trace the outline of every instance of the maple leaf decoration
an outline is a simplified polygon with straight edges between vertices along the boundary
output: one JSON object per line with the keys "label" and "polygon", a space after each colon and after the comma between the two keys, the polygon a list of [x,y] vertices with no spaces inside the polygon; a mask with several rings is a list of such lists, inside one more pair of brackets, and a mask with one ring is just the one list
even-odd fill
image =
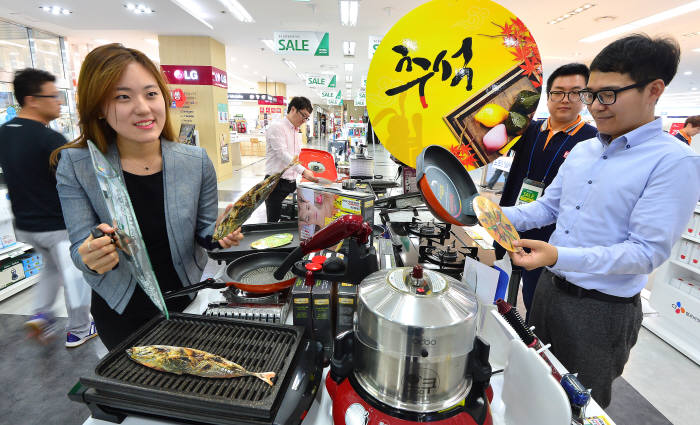
{"label": "maple leaf decoration", "polygon": [[451,153],[457,157],[461,163],[467,167],[471,167],[478,168],[478,165],[476,161],[475,155],[471,148],[468,145],[462,144],[450,146]]}
{"label": "maple leaf decoration", "polygon": [[510,22],[505,22],[502,26],[495,23],[492,23],[501,29],[500,34],[491,37],[501,37],[505,45],[513,56],[515,61],[521,63],[520,67],[528,77],[535,87],[540,87],[542,82],[542,69],[539,51],[534,39],[527,28],[521,20],[517,18],[510,18]]}

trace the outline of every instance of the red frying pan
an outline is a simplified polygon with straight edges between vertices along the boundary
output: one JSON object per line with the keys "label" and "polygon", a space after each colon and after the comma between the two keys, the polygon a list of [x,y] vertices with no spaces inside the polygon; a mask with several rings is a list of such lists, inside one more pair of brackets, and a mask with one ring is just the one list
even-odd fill
{"label": "red frying pan", "polygon": [[447,223],[463,226],[476,224],[478,221],[471,202],[478,194],[476,187],[468,173],[462,164],[449,150],[437,145],[432,145],[423,149],[416,161],[416,177],[420,191],[428,207],[435,217]]}
{"label": "red frying pan", "polygon": [[232,285],[246,292],[261,294],[275,292],[288,287],[295,283],[296,277],[291,271],[287,272],[281,279],[276,279],[273,275],[289,254],[286,252],[263,252],[249,254],[238,258],[227,265],[226,270],[226,277],[230,280]]}
{"label": "red frying pan", "polygon": [[275,292],[290,286],[295,282],[296,276],[290,271],[285,274],[281,280],[275,279],[273,273],[289,254],[286,252],[262,252],[258,253],[252,253],[238,258],[227,265],[224,279],[230,280],[226,282],[209,279],[194,285],[189,286],[179,290],[167,292],[163,296],[165,300],[185,295],[207,288],[222,289],[233,286],[250,293],[263,294]]}
{"label": "red frying pan", "polygon": [[[322,150],[306,148],[300,150],[299,159],[300,164],[314,173],[314,176],[331,181],[336,181],[338,177],[334,159],[331,153]],[[308,180],[302,179],[303,182]]]}

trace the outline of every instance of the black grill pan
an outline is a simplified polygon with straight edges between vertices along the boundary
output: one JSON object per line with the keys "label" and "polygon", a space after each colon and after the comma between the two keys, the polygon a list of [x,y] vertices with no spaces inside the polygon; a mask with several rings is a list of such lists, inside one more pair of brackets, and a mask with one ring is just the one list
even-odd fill
{"label": "black grill pan", "polygon": [[[234,246],[226,249],[219,249],[207,252],[208,256],[214,260],[229,262],[244,255],[257,252],[290,252],[299,246],[300,241],[297,221],[287,221],[287,222],[252,224],[246,224],[241,227],[241,231],[245,236],[238,246]],[[279,233],[291,233],[293,236],[291,243],[280,247],[261,250],[253,249],[250,245],[255,241],[262,238]]]}
{"label": "black grill pan", "polygon": [[[173,313],[168,321],[161,316],[154,318],[112,351],[98,364],[92,376],[80,378],[81,385],[94,389],[102,405],[124,408],[128,406],[130,411],[168,417],[195,418],[219,418],[220,423],[263,422],[273,418],[289,383],[286,375],[297,360],[303,331],[301,327],[243,321],[225,318]],[[271,387],[255,377],[220,379],[206,378],[189,375],[178,375],[157,371],[139,364],[128,358],[124,349],[134,346],[155,344],[179,346],[199,349],[222,356],[252,371],[273,371],[277,374]]]}

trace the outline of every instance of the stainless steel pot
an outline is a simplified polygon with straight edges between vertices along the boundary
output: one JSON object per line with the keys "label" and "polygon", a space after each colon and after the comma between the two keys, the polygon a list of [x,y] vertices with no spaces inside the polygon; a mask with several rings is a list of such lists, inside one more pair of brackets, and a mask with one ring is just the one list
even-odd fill
{"label": "stainless steel pot", "polygon": [[418,412],[434,412],[453,406],[466,396],[470,388],[470,382],[466,377],[467,356],[471,350],[476,333],[476,322],[478,315],[478,302],[476,296],[459,281],[439,273],[408,268],[398,268],[375,272],[363,280],[358,290],[357,321],[355,325],[354,374],[359,384],[371,395],[382,402],[396,408]]}

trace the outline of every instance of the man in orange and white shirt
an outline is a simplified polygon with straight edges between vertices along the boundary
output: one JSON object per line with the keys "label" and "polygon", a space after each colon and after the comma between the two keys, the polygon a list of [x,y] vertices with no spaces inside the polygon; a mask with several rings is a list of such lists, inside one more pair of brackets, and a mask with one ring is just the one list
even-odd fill
{"label": "man in orange and white shirt", "polygon": [[[313,110],[311,103],[306,97],[293,97],[289,102],[287,115],[283,118],[272,122],[266,132],[266,144],[267,148],[266,161],[266,177],[281,171],[301,152],[301,140],[297,136],[299,127],[308,120]],[[279,222],[282,201],[296,189],[296,180],[299,173],[308,180],[315,182],[319,180],[313,176],[312,172],[301,165],[296,165],[285,172],[277,185],[266,201],[267,222]]]}
{"label": "man in orange and white shirt", "polygon": [[683,130],[682,128],[675,136],[675,137],[689,145],[690,145],[693,136],[694,136],[700,132],[700,114],[695,116],[691,116],[686,119]]}

